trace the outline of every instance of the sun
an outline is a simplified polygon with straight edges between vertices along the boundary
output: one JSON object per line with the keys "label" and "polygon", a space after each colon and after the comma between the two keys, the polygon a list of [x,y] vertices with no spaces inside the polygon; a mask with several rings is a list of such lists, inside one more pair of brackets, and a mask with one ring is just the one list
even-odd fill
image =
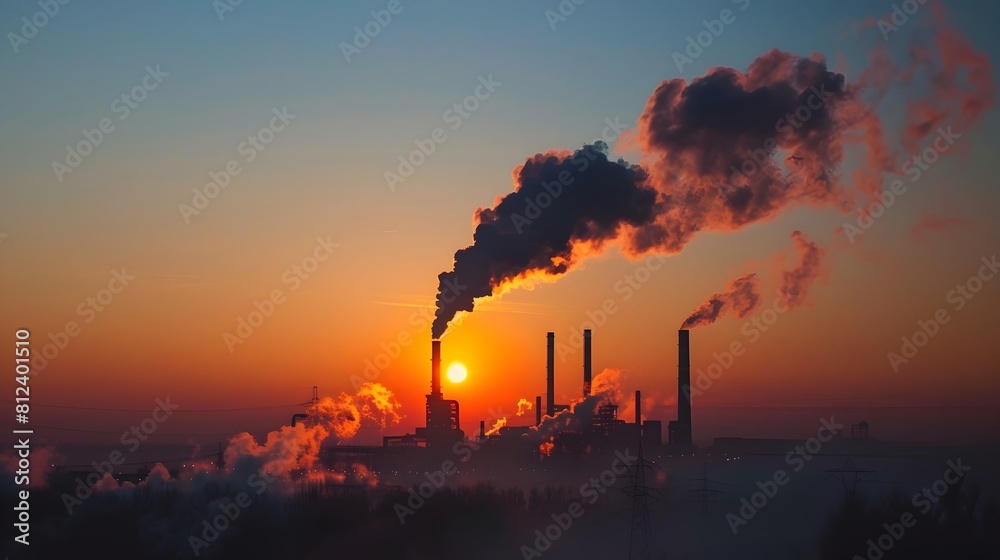
{"label": "sun", "polygon": [[468,372],[465,366],[458,362],[454,362],[449,365],[446,374],[448,380],[454,383],[460,383],[466,380]]}

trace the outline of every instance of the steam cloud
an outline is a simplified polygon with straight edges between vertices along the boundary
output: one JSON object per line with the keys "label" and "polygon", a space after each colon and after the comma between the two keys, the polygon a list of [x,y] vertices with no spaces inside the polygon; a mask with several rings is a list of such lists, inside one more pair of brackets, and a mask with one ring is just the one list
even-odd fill
{"label": "steam cloud", "polygon": [[517,409],[516,416],[522,416],[526,411],[530,411],[533,406],[531,402],[525,398],[521,398],[517,404]]}
{"label": "steam cloud", "polygon": [[551,451],[551,440],[556,434],[566,431],[584,431],[592,425],[593,418],[599,406],[603,404],[612,404],[629,401],[621,388],[622,371],[608,368],[595,375],[593,379],[591,395],[571,403],[570,408],[563,410],[552,416],[544,416],[540,425],[534,428],[529,432],[539,444],[541,452],[548,454],[546,450]]}
{"label": "steam cloud", "polygon": [[681,325],[682,330],[711,324],[724,314],[730,313],[739,318],[744,318],[760,305],[761,299],[759,288],[759,280],[756,273],[751,273],[730,281],[727,285],[725,291],[711,296],[694,311]]}
{"label": "steam cloud", "polygon": [[393,393],[379,383],[370,382],[362,384],[355,395],[341,393],[335,398],[325,397],[308,408],[309,422],[293,426],[284,426],[280,429],[269,433],[263,443],[259,443],[248,433],[241,433],[231,438],[225,452],[225,463],[237,468],[244,463],[270,474],[284,475],[296,470],[310,470],[318,462],[321,444],[332,435],[340,440],[353,437],[361,427],[362,419],[370,419],[383,427],[397,423],[401,418],[398,411],[401,407]]}
{"label": "steam cloud", "polygon": [[809,239],[800,231],[796,230],[792,234],[794,244],[799,253],[799,259],[797,265],[791,270],[782,273],[782,284],[778,292],[780,300],[790,309],[797,307],[805,302],[809,288],[822,272],[821,262],[827,251]]}
{"label": "steam cloud", "polygon": [[[634,258],[650,252],[676,254],[701,231],[733,231],[769,219],[794,206],[809,205],[850,210],[858,197],[880,199],[884,174],[898,172],[900,160],[875,109],[890,87],[906,85],[902,95],[910,95],[918,78],[929,95],[906,101],[905,123],[892,139],[905,148],[925,144],[943,125],[968,126],[996,101],[990,58],[947,24],[942,6],[933,6],[934,46],[910,44],[908,64],[898,66],[886,47],[877,48],[856,82],[848,83],[843,75],[829,71],[823,56],[801,57],[774,49],[760,56],[744,71],[717,66],[689,83],[682,79],[665,80],[654,90],[628,141],[641,152],[641,165],[608,159],[608,147],[600,142],[575,151],[551,151],[531,156],[513,171],[514,190],[498,199],[493,207],[476,209],[473,244],[456,252],[453,270],[440,273],[433,336],[440,339],[457,313],[473,311],[476,300],[498,295],[517,286],[561,277],[584,259],[616,241],[625,255]],[[845,185],[839,172],[846,147],[863,147],[865,156]]]}
{"label": "steam cloud", "polygon": [[507,425],[507,417],[501,417],[496,421],[490,429],[485,432],[485,436],[490,436],[498,434],[500,431],[500,429]]}

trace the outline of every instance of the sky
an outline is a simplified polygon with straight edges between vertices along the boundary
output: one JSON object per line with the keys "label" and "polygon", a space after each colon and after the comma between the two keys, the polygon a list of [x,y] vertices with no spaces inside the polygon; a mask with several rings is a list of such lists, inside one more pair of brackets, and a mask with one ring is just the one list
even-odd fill
{"label": "sky", "polygon": [[[35,355],[52,345],[31,379],[33,418],[51,442],[111,441],[167,395],[183,410],[162,429],[163,443],[212,442],[240,430],[260,434],[287,422],[297,408],[317,385],[321,396],[353,391],[351,379],[378,363],[375,379],[396,394],[406,418],[395,427],[366,426],[355,439],[366,444],[421,426],[429,382],[430,328],[439,274],[452,268],[455,251],[472,243],[473,212],[512,190],[511,171],[537,152],[577,149],[605,135],[615,157],[640,158],[607,124],[619,122],[633,130],[651,94],[664,79],[694,79],[717,65],[742,70],[772,47],[807,57],[818,53],[850,82],[857,80],[877,46],[904,57],[911,39],[930,33],[930,2],[886,38],[865,19],[891,13],[892,2],[805,3],[791,0],[680,2],[527,1],[491,2],[305,2],[67,3],[48,19],[35,16],[40,4],[17,0],[0,6],[4,84],[0,106],[0,283],[0,331],[13,342],[16,329],[29,328]],[[492,409],[513,412],[517,400],[545,394],[545,332],[571,347],[556,359],[556,402],[569,402],[578,396],[583,357],[570,336],[592,326],[595,370],[620,371],[622,391],[643,390],[645,416],[667,422],[675,417],[677,327],[704,299],[741,274],[759,274],[763,306],[744,319],[723,318],[691,333],[694,378],[736,342],[746,349],[694,402],[695,440],[706,446],[715,436],[798,437],[831,411],[850,422],[870,420],[874,437],[911,441],[996,441],[1000,359],[992,345],[999,326],[1000,285],[989,281],[959,308],[951,290],[969,281],[1000,248],[993,162],[998,145],[996,111],[986,110],[878,219],[852,242],[842,225],[857,222],[854,210],[799,205],[737,231],[704,231],[652,270],[645,258],[631,260],[613,245],[560,278],[483,303],[443,338],[443,361],[465,363],[470,375],[461,385],[445,381],[444,394],[461,402],[463,429],[472,433]],[[797,259],[790,234],[797,229],[826,249],[821,274],[801,306],[778,316],[766,330],[744,325],[773,305],[782,275]],[[986,1],[945,3],[949,21],[994,63],[1000,54],[994,28],[1000,6]],[[949,317],[907,363],[893,365],[888,356],[941,308]],[[700,53],[679,69],[674,55],[727,8],[735,15]],[[889,127],[901,123],[903,92],[889,90],[878,111]],[[431,140],[435,150],[399,181],[400,159]],[[237,328],[258,308],[268,315],[239,337]],[[842,170],[847,178],[864,153],[849,153]],[[478,94],[472,111],[453,107]],[[598,311],[610,300],[615,311],[602,320]],[[46,20],[35,32],[22,18]],[[366,24],[378,34],[358,38]],[[87,154],[68,154],[83,141]]]}

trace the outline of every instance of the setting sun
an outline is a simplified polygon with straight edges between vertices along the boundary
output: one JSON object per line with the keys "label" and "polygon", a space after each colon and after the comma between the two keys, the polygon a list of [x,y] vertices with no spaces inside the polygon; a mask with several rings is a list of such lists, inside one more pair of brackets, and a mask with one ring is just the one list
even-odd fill
{"label": "setting sun", "polygon": [[448,368],[446,374],[448,380],[454,383],[462,383],[467,377],[467,370],[465,366],[458,362],[453,362]]}

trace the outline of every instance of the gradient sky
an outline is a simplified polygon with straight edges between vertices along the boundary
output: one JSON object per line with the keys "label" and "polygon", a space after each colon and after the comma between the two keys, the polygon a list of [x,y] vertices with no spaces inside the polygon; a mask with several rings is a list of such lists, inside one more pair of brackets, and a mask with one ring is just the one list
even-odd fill
{"label": "gradient sky", "polygon": [[[406,419],[385,433],[409,432],[423,421],[423,395],[428,389],[429,332],[419,313],[433,302],[438,274],[451,268],[454,251],[471,243],[473,211],[511,190],[511,170],[528,156],[549,149],[573,149],[600,136],[607,118],[632,125],[660,80],[693,77],[718,64],[741,69],[770,48],[826,56],[833,68],[854,80],[882,36],[862,20],[890,11],[892,2],[753,1],[692,64],[679,73],[670,55],[733,2],[608,2],[588,0],[552,31],[544,11],[559,9],[556,1],[402,3],[403,9],[349,64],[340,50],[385,2],[243,2],[221,20],[208,2],[69,2],[15,54],[8,41],[0,50],[4,81],[0,116],[0,279],[3,289],[0,329],[12,342],[16,328],[31,328],[36,351],[70,320],[82,329],[33,381],[33,423],[116,433],[144,417],[142,412],[59,409],[48,405],[144,410],[167,394],[184,409],[259,407],[306,401],[314,384],[323,396],[351,390],[350,379],[402,332],[413,339],[377,378],[403,402]],[[594,367],[624,370],[623,390],[642,389],[651,402],[645,414],[665,422],[674,417],[676,328],[692,309],[738,274],[758,271],[769,306],[798,228],[828,249],[825,278],[810,291],[809,304],[782,316],[695,404],[695,439],[705,445],[718,435],[803,437],[831,410],[845,421],[870,420],[875,437],[916,440],[995,440],[998,430],[1000,282],[987,284],[908,364],[895,373],[885,357],[939,307],[952,308],[945,295],[1000,249],[995,162],[998,116],[992,110],[961,138],[961,149],[944,157],[854,245],[834,230],[852,217],[831,209],[799,208],[738,232],[701,234],[625,301],[614,285],[641,266],[611,249],[558,281],[509,294],[467,317],[444,341],[444,359],[468,365],[469,381],[444,386],[445,396],[461,400],[463,429],[474,432],[490,408],[512,413],[519,398],[544,394],[545,331],[565,342],[607,298],[621,308],[594,332]],[[216,441],[225,433],[274,430],[296,407],[238,412],[179,414],[163,428],[165,442]],[[950,5],[950,19],[995,62],[1000,56],[995,28],[1000,6],[984,1]],[[724,319],[691,335],[695,371],[735,341],[748,342],[739,320]],[[233,158],[242,161],[242,173],[188,224],[177,208]],[[449,137],[405,182],[389,190],[383,174],[439,126]],[[285,289],[287,300],[232,354],[222,339],[274,289]],[[51,165],[108,116],[116,127],[77,168],[58,181]],[[244,162],[237,147],[283,107],[296,116],[252,162]],[[452,132],[442,114],[490,75],[502,85]],[[122,121],[112,109],[114,99],[140,83],[149,64],[170,74]],[[121,266],[136,279],[86,325],[76,308],[103,288]],[[340,244],[292,294],[282,274],[314,252],[319,237]],[[582,357],[576,350],[557,363],[557,403],[577,396]],[[0,5],[3,34],[18,32],[38,4],[19,0]],[[917,239],[911,230],[927,215],[960,219],[964,225]],[[114,435],[50,430],[43,436],[53,442],[117,440]],[[909,35],[923,32],[923,14],[890,38],[889,48],[902,53]],[[883,103],[887,122],[899,122],[892,95]],[[379,431],[365,428],[357,441],[376,443]]]}

